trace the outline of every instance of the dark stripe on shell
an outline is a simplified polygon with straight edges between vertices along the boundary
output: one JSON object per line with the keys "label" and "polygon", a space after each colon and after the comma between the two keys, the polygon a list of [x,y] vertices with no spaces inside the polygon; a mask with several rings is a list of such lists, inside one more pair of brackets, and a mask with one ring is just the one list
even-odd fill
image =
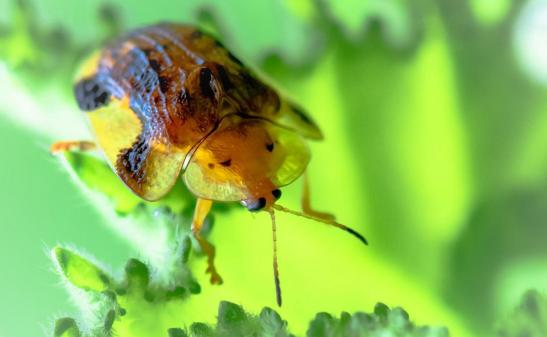
{"label": "dark stripe on shell", "polygon": [[74,88],[74,92],[76,100],[80,109],[84,111],[91,111],[108,104],[111,96],[110,92],[106,89],[104,85],[95,77],[84,79],[76,84]]}

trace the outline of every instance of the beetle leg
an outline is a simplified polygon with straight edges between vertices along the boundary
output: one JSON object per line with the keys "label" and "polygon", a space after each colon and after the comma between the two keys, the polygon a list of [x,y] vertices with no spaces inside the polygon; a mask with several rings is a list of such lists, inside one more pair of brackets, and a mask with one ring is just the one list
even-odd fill
{"label": "beetle leg", "polygon": [[301,202],[301,206],[304,214],[306,214],[318,218],[328,221],[335,221],[335,216],[329,213],[317,211],[311,207],[310,196],[309,177],[306,170],[303,177],[304,181],[303,182],[303,192]]}
{"label": "beetle leg", "polygon": [[198,242],[200,246],[203,251],[207,256],[207,260],[208,266],[206,272],[211,274],[210,282],[213,284],[222,284],[222,279],[216,270],[214,264],[215,250],[214,246],[201,236],[200,232],[206,217],[210,211],[213,202],[210,200],[198,198],[197,201],[192,223],[192,232],[195,238]]}
{"label": "beetle leg", "polygon": [[87,151],[94,150],[98,147],[94,142],[88,141],[59,141],[51,145],[50,149],[50,153],[57,154],[63,152],[72,151],[76,150],[77,151]]}

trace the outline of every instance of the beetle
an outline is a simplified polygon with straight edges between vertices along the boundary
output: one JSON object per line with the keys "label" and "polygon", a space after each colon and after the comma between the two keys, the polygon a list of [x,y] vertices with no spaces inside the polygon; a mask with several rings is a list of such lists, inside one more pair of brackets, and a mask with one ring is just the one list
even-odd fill
{"label": "beetle", "polygon": [[[306,140],[321,140],[323,136],[316,123],[299,107],[282,97],[272,88],[260,80],[214,38],[191,26],[171,23],[161,23],[132,31],[108,44],[84,63],[74,85],[74,96],[79,107],[87,115],[97,141],[67,141],[54,143],[51,149],[53,153],[71,150],[102,150],[108,163],[125,184],[143,200],[154,201],[168,193],[180,175],[188,188],[197,198],[192,224],[192,233],[207,257],[211,284],[222,284],[222,279],[214,266],[215,248],[199,233],[214,201],[238,201],[250,211],[266,211],[271,215],[274,246],[274,275],[277,304],[282,305],[277,260],[275,210],[286,212],[328,224],[347,231],[366,244],[366,239],[354,230],[335,221],[333,216],[313,210],[310,206],[308,181],[305,172],[311,156]],[[288,209],[276,203],[281,196],[280,189],[303,175],[304,183],[301,212]]]}

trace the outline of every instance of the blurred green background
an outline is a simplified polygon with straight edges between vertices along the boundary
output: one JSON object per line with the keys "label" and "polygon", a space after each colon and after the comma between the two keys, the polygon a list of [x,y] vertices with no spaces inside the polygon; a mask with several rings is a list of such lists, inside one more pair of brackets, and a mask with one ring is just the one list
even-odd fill
{"label": "blurred green background", "polygon": [[[495,333],[497,326],[509,315],[527,289],[545,290],[547,281],[547,0],[417,0],[283,0],[251,1],[236,0],[76,1],[0,1],[0,133],[3,144],[3,163],[0,167],[0,202],[3,218],[0,240],[0,337],[49,336],[51,320],[76,311],[52,268],[46,251],[57,243],[69,243],[117,269],[131,256],[140,256],[139,243],[112,222],[105,207],[98,207],[47,151],[52,140],[89,138],[86,124],[71,97],[72,76],[80,58],[120,31],[160,21],[190,22],[213,32],[237,55],[271,83],[308,110],[324,131],[326,141],[312,144],[313,158],[309,168],[314,206],[335,213],[340,221],[365,233],[371,245],[367,249],[344,233],[286,215],[278,215],[280,265],[285,304],[279,311],[296,333],[301,333],[317,311],[339,312],[371,309],[377,301],[405,307],[418,323],[447,326],[453,336],[485,336]],[[220,299],[240,303],[253,312],[275,304],[271,275],[270,224],[266,214],[252,215],[240,209],[217,215],[211,239],[217,247],[219,269],[226,282],[221,288],[208,286],[202,259],[194,270],[204,288],[201,295],[190,298],[182,322],[213,321]],[[282,204],[298,209],[301,181],[285,188]]]}

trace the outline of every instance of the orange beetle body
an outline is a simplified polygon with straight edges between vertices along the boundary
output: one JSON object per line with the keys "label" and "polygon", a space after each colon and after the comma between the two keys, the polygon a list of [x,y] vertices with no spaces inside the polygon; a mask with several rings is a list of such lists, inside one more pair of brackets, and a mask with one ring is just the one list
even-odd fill
{"label": "orange beetle body", "polygon": [[74,89],[76,100],[81,110],[85,111],[96,137],[97,144],[84,141],[55,143],[52,148],[53,152],[74,149],[89,150],[98,146],[115,172],[132,191],[145,200],[157,200],[170,191],[181,173],[187,187],[198,198],[192,224],[193,234],[208,258],[208,270],[212,283],[223,283],[214,265],[215,248],[199,234],[213,201],[239,201],[251,211],[266,210],[271,214],[274,244],[274,268],[277,302],[281,306],[281,293],[277,266],[274,209],[305,217],[343,229],[366,243],[365,238],[350,228],[336,222],[330,214],[313,211],[309,205],[309,191],[306,179],[302,201],[303,212],[293,211],[275,203],[282,196],[279,188],[292,182],[304,173],[310,159],[310,153],[305,139],[322,139],[321,132],[309,116],[280,96],[270,87],[259,80],[216,40],[190,26],[164,23],[135,30],[113,42],[87,60],[78,75]]}
{"label": "orange beetle body", "polygon": [[190,190],[200,198],[223,201],[242,201],[251,211],[270,206],[275,201],[278,188],[290,183],[303,173],[309,160],[309,152],[303,138],[321,139],[321,133],[313,121],[299,109],[281,99],[275,91],[252,75],[235,57],[212,38],[189,26],[173,24],[160,24],[134,31],[107,46],[98,56],[91,58],[75,85],[76,98],[81,109],[87,112],[98,141],[115,171],[134,192],[146,200],[157,200],[167,193],[174,184],[181,171]]}

